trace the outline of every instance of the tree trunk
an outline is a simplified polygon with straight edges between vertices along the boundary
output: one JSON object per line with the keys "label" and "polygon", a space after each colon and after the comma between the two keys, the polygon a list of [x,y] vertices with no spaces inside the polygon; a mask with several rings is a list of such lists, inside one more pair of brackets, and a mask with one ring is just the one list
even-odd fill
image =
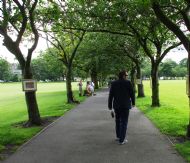
{"label": "tree trunk", "polygon": [[95,89],[99,89],[98,80],[97,81],[97,76],[95,76],[95,78],[93,80],[95,85]]}
{"label": "tree trunk", "polygon": [[[188,80],[187,78],[188,82],[188,92],[189,106],[190,108],[190,51],[189,49],[188,56],[188,61],[187,65],[188,75]],[[187,127],[187,131],[186,135],[190,140],[190,109],[189,112],[189,123]]]}
{"label": "tree trunk", "polygon": [[41,120],[39,111],[37,102],[36,97],[36,92],[34,91],[32,92],[25,92],[25,97],[27,106],[29,121],[28,119],[28,123],[29,127],[31,125],[41,125]]}
{"label": "tree trunk", "polygon": [[65,79],[65,74],[62,74],[62,80],[64,83]]}
{"label": "tree trunk", "polygon": [[99,87],[97,77],[97,73],[95,69],[93,68],[91,71],[91,80],[94,82],[95,88],[96,89],[100,88]]}
{"label": "tree trunk", "polygon": [[152,107],[158,107],[160,106],[159,95],[159,89],[158,74],[158,66],[156,64],[152,64],[151,74],[152,82],[151,80],[152,92]]}
{"label": "tree trunk", "polygon": [[190,137],[190,121],[187,127],[187,133],[186,135],[189,139]]}
{"label": "tree trunk", "polygon": [[104,75],[101,74],[98,81],[99,81],[99,86],[102,87],[103,87],[104,82],[104,78],[102,76]]}
{"label": "tree trunk", "polygon": [[66,79],[66,83],[67,97],[67,103],[74,103],[73,92],[72,92],[71,77],[71,72],[72,70],[70,66],[67,67]]}
{"label": "tree trunk", "polygon": [[[28,114],[29,119],[27,124],[28,126],[35,125],[41,125],[41,120],[39,111],[37,102],[36,97],[36,92],[34,91],[30,91],[32,92],[25,92],[25,97],[27,106]],[[26,67],[24,71],[23,69],[24,79],[32,79],[32,74],[29,66],[27,69]]]}
{"label": "tree trunk", "polygon": [[131,82],[134,92],[136,92],[135,79],[135,67],[132,67],[130,74],[131,78]]}
{"label": "tree trunk", "polygon": [[137,80],[138,78],[141,82],[142,83],[138,83],[137,85],[138,89],[138,96],[136,97],[145,97],[143,84],[142,81],[141,70],[140,66],[138,65],[136,65],[137,69]]}

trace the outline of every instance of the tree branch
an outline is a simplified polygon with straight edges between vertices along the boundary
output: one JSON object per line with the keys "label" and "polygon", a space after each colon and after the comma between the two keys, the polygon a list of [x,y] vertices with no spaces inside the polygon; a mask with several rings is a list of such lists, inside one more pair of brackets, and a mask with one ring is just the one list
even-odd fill
{"label": "tree branch", "polygon": [[13,54],[14,54],[17,59],[18,60],[20,64],[22,69],[23,69],[25,64],[25,60],[20,49],[12,39],[5,33],[3,36],[4,36],[4,44],[9,51]]}
{"label": "tree branch", "polygon": [[173,45],[167,48],[162,54],[158,60],[159,64],[161,62],[164,57],[165,57],[168,52],[174,48],[175,48],[183,43],[181,42],[178,43]]}
{"label": "tree branch", "polygon": [[186,14],[190,14],[187,12],[189,12],[189,8],[187,9],[185,10],[187,11],[181,11],[181,16],[182,14],[183,19],[188,30],[190,31],[190,23],[189,16]]}
{"label": "tree branch", "polygon": [[57,42],[58,45],[57,45],[48,39],[49,42],[56,48],[58,49],[62,49],[60,50],[64,53],[63,54],[64,59],[60,61],[64,62],[65,66],[66,65],[68,64],[68,60],[66,51],[65,51],[64,47],[62,47],[61,43],[57,38],[56,36],[52,36],[46,32],[47,39],[48,37],[48,35]]}
{"label": "tree branch", "polygon": [[139,43],[142,47],[144,50],[144,51],[146,54],[151,60],[152,61],[154,61],[154,57],[151,55],[150,51],[147,46],[147,38],[145,38],[143,39],[140,34],[133,26],[129,24],[129,26],[135,34],[137,38]]}
{"label": "tree branch", "polygon": [[16,44],[19,45],[19,43],[20,43],[25,30],[27,25],[27,16],[23,5],[22,7],[18,0],[13,0],[18,7],[22,15],[23,21],[22,19],[22,23],[19,33],[18,31],[18,36],[16,40]]}
{"label": "tree branch", "polygon": [[78,43],[75,48],[73,52],[72,53],[70,60],[70,65],[71,65],[77,50],[82,41],[85,34],[85,31],[83,31]]}
{"label": "tree branch", "polygon": [[6,0],[3,0],[2,4],[3,8],[3,12],[2,10],[3,14],[2,12],[3,16],[3,20],[2,27],[4,30],[6,34],[7,32],[8,21],[6,17],[8,16],[6,8]]}
{"label": "tree branch", "polygon": [[54,47],[58,49],[59,47],[48,38],[48,35],[45,36],[47,37],[39,36],[42,38],[51,43]]}
{"label": "tree branch", "polygon": [[5,36],[6,32],[4,28],[1,26],[0,27],[0,34],[3,36]]}
{"label": "tree branch", "polygon": [[110,31],[112,30],[102,29],[90,29],[80,28],[70,27],[66,27],[62,26],[62,28],[68,30],[66,29],[71,30],[75,30],[87,32],[95,32],[108,33],[121,35],[134,36],[132,34],[124,32]]}
{"label": "tree branch", "polygon": [[13,22],[12,23],[10,19],[10,23],[17,32],[19,33],[19,31],[15,24]]}
{"label": "tree branch", "polygon": [[189,40],[176,24],[171,21],[163,12],[160,7],[159,3],[153,0],[152,1],[152,7],[156,15],[164,25],[174,33],[180,40],[184,46],[188,53],[190,49],[189,44],[190,46],[190,42]]}
{"label": "tree branch", "polygon": [[29,19],[32,31],[34,35],[34,42],[31,48],[29,49],[28,50],[27,63],[29,64],[31,61],[32,54],[33,52],[36,48],[38,43],[39,37],[39,35],[34,22],[34,11],[38,2],[38,0],[35,0],[35,1],[32,6],[32,7],[29,11]]}

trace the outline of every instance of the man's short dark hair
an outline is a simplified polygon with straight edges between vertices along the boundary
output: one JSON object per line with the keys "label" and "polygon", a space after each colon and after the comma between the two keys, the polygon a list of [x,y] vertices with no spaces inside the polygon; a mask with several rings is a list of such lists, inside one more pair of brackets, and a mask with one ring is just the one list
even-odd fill
{"label": "man's short dark hair", "polygon": [[121,70],[123,71],[120,71],[118,75],[119,79],[123,79],[123,76],[126,75],[126,70]]}

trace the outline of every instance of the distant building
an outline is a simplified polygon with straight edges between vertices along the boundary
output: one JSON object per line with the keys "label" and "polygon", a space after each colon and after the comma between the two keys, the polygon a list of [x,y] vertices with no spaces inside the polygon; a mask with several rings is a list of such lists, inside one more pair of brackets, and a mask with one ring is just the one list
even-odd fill
{"label": "distant building", "polygon": [[19,68],[19,65],[16,63],[12,63],[11,66],[11,71],[14,77],[13,76],[12,81],[21,81],[22,77],[22,72]]}
{"label": "distant building", "polygon": [[11,72],[14,74],[22,76],[20,75],[22,75],[22,71],[18,68],[18,64],[16,63],[12,63],[11,66]]}

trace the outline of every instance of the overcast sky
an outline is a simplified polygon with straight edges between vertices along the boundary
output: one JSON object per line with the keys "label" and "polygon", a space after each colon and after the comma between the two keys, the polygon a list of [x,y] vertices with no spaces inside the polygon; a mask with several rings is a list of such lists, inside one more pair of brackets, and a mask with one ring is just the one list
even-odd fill
{"label": "overcast sky", "polygon": [[[1,36],[0,39],[0,57],[1,57],[5,59],[9,62],[12,63],[17,62],[15,59],[14,55],[8,51],[6,47],[2,45],[2,41],[3,43]],[[34,52],[32,56],[32,58],[36,58],[39,54],[39,52],[45,50],[47,48],[47,44],[45,40],[41,38],[39,38],[39,41],[37,47]],[[23,47],[23,52],[27,54],[27,47]]]}
{"label": "overcast sky", "polygon": [[[177,63],[184,58],[187,58],[188,56],[186,50],[182,50],[174,49],[172,50],[168,53],[164,59],[164,60],[169,58],[177,62]],[[11,63],[18,62],[13,58],[15,58],[14,55],[9,52],[2,44],[2,39],[0,36],[0,57],[4,58],[5,59]],[[32,57],[35,58],[39,55],[39,52],[45,50],[47,47],[47,45],[45,40],[40,38],[38,44],[38,45]]]}

